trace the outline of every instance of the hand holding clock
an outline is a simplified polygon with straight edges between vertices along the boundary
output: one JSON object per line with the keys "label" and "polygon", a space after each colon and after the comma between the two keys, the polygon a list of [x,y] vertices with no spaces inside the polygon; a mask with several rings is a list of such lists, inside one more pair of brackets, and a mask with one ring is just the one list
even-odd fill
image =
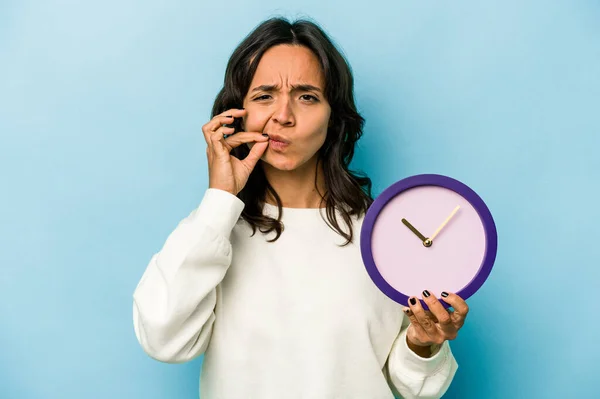
{"label": "hand holding clock", "polygon": [[[421,357],[431,357],[435,351],[435,346],[456,338],[465,321],[469,308],[465,301],[480,289],[490,274],[496,258],[498,239],[494,220],[485,202],[475,191],[457,179],[437,174],[421,174],[404,178],[387,187],[376,199],[367,213],[361,231],[361,251],[367,272],[379,289],[390,298],[402,305],[410,321],[406,334],[406,343],[411,350]],[[430,228],[438,226],[432,234],[427,237],[407,220],[415,221],[420,229],[424,223]],[[445,286],[450,288],[439,296],[429,291],[423,291],[421,300],[414,294],[428,286],[440,291]],[[449,212],[436,224],[435,218],[440,209],[444,213]]]}
{"label": "hand holding clock", "polygon": [[409,298],[409,307],[404,309],[411,322],[408,328],[407,335],[407,343],[412,350],[423,357],[430,357],[429,347],[433,345],[440,345],[447,340],[453,340],[457,337],[457,333],[464,324],[469,308],[465,301],[458,295],[450,293],[442,292],[443,300],[455,310],[450,312],[439,302],[436,296],[425,290],[423,293],[423,299],[431,311],[425,311],[421,305],[420,301],[415,297]]}
{"label": "hand holding clock", "polygon": [[[468,306],[464,300],[455,294],[442,293],[445,302],[454,308],[454,312],[448,312],[437,299],[426,290],[423,293],[424,300],[430,311],[425,311],[416,297],[409,298],[409,308],[403,309],[411,321],[407,334],[407,343],[414,352],[424,357],[428,357],[432,353],[426,349],[434,345],[441,345],[444,341],[455,339],[459,330],[463,326],[468,310]],[[403,217],[402,222],[420,239],[425,247],[431,247],[433,241],[461,207],[457,206],[452,212],[436,230],[431,237],[427,238]]]}

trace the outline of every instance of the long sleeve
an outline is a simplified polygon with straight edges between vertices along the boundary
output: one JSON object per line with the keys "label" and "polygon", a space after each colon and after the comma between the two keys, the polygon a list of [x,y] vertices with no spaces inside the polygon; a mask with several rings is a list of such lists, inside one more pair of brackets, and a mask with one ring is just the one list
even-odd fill
{"label": "long sleeve", "polygon": [[227,192],[208,188],[200,204],[188,217],[181,221],[168,237],[161,250],[153,255],[133,294],[133,323],[136,336],[144,351],[151,357],[157,360],[170,363],[181,363],[192,359],[204,353],[210,340],[215,316],[214,310],[218,299],[218,285],[223,279],[231,263],[232,257],[232,249],[229,237],[244,207],[244,203],[237,197]]}
{"label": "long sleeve", "polygon": [[422,358],[410,350],[406,341],[406,335],[410,320],[405,316],[401,330],[391,349],[385,368],[387,378],[396,395],[404,399],[437,399],[442,397],[448,389],[458,368],[458,364],[452,353],[448,341],[439,347],[431,358]]}

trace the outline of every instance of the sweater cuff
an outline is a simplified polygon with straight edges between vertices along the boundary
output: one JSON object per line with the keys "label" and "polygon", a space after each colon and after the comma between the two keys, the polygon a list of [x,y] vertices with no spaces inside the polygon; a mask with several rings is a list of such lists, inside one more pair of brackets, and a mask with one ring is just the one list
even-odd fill
{"label": "sweater cuff", "polygon": [[229,237],[232,230],[240,217],[245,205],[243,201],[236,196],[226,191],[218,189],[208,188],[205,192],[204,196],[193,217],[193,220],[197,220],[210,227],[217,233],[225,237]]}
{"label": "sweater cuff", "polygon": [[401,369],[401,373],[413,377],[421,378],[430,376],[436,374],[445,364],[448,360],[449,356],[449,344],[447,340],[437,348],[432,349],[432,356],[428,358],[424,358],[418,355],[409,348],[406,337],[408,329],[404,329],[398,337],[398,341],[396,344],[396,349],[393,355],[395,359],[394,364]]}

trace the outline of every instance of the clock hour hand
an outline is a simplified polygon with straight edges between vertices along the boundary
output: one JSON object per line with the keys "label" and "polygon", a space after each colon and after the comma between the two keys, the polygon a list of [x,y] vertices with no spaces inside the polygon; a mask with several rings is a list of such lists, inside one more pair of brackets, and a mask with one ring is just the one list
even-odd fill
{"label": "clock hour hand", "polygon": [[404,218],[403,217],[402,221],[414,234],[418,236],[421,241],[424,242],[428,239],[422,235],[417,229]]}

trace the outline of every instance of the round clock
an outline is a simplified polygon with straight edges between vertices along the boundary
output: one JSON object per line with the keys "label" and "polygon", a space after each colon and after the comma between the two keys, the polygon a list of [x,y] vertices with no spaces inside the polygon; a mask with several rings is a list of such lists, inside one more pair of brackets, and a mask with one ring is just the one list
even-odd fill
{"label": "round clock", "polygon": [[[497,231],[492,215],[483,200],[469,187],[456,179],[436,174],[422,174],[409,177],[396,182],[383,191],[375,200],[367,212],[361,230],[361,254],[368,274],[379,289],[394,301],[408,307],[409,296],[421,298],[422,292],[427,289],[436,295],[445,308],[451,307],[439,296],[443,291],[455,293],[465,300],[474,294],[484,283],[492,270],[497,250]],[[422,307],[428,309],[425,301],[421,300]]]}

